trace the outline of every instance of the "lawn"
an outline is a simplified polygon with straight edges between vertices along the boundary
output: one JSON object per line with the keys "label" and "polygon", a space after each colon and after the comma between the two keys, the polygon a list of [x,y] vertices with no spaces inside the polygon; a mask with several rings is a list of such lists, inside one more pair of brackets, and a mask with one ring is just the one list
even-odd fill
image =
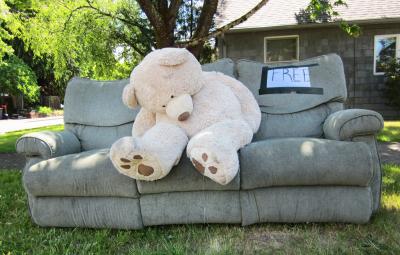
{"label": "lawn", "polygon": [[[246,227],[241,227],[237,225],[188,225],[151,227],[136,231],[80,229],[70,228],[39,228],[30,221],[26,198],[21,182],[21,172],[13,170],[0,170],[0,254],[238,254],[251,254],[255,253],[270,254],[400,254],[400,166],[387,164],[383,166],[383,184],[381,210],[372,218],[370,223],[363,225],[341,224],[262,224]],[[378,138],[383,141],[399,141],[400,122],[389,122]],[[39,131],[33,130],[9,133],[0,137],[0,151],[13,151],[15,139],[26,132]],[[62,130],[63,126],[56,126],[40,130]]]}
{"label": "lawn", "polygon": [[44,228],[38,227],[31,222],[28,214],[26,197],[21,184],[21,175],[18,171],[0,170],[0,253],[21,254],[191,254],[250,254],[254,253],[277,254],[400,254],[400,166],[384,165],[384,180],[382,207],[377,215],[373,217],[370,223],[363,225],[341,224],[264,224],[247,227],[242,227],[235,225],[189,225],[152,227],[137,231],[111,230]]}
{"label": "lawn", "polygon": [[0,153],[10,153],[15,152],[15,143],[18,138],[23,135],[27,133],[42,131],[48,130],[53,131],[60,131],[64,129],[64,125],[53,125],[55,126],[50,126],[32,129],[27,129],[19,131],[11,132],[5,133],[7,134],[0,135]]}
{"label": "lawn", "polygon": [[378,141],[385,142],[400,142],[400,121],[385,121],[385,126],[383,131],[379,133],[379,134],[377,137]]}

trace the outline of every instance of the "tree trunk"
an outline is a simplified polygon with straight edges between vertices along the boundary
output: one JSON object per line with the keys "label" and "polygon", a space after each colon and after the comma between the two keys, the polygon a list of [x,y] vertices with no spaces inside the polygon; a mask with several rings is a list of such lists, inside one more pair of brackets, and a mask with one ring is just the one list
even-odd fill
{"label": "tree trunk", "polygon": [[176,19],[178,14],[179,8],[182,4],[182,0],[159,0],[156,5],[153,0],[137,0],[138,4],[149,20],[155,31],[156,44],[156,48],[173,47],[186,47],[195,57],[199,59],[201,53],[205,42],[211,38],[218,36],[231,28],[245,21],[269,1],[267,0],[262,0],[252,9],[237,19],[222,27],[210,32],[212,26],[213,18],[217,10],[218,4],[218,0],[204,0],[202,11],[199,18],[196,30],[190,40],[185,42],[175,42],[174,33],[176,25]]}
{"label": "tree trunk", "polygon": [[146,15],[154,29],[155,33],[156,44],[156,48],[173,47],[175,43],[174,35],[174,31],[176,24],[176,19],[178,12],[180,6],[183,0],[171,0],[168,7],[168,0],[159,0],[158,4],[154,4],[151,0],[137,0],[141,8]]}
{"label": "tree trunk", "polygon": [[261,0],[258,4],[249,11],[240,17],[221,27],[216,29],[217,30],[210,32],[206,31],[208,32],[203,36],[202,37],[199,33],[199,36],[193,36],[193,37],[190,41],[181,43],[180,45],[189,49],[195,48],[197,45],[201,45],[201,48],[204,44],[204,42],[211,38],[216,37],[221,34],[227,31],[237,25],[245,21],[249,18],[268,2],[270,0]]}
{"label": "tree trunk", "polygon": [[[217,10],[218,4],[218,0],[204,0],[203,7],[202,11],[199,18],[196,30],[193,35],[191,39],[196,38],[201,38],[207,35],[212,26],[213,18]],[[205,41],[201,41],[201,42],[195,45],[190,45],[186,47],[198,60],[199,58],[203,48],[204,44]]]}

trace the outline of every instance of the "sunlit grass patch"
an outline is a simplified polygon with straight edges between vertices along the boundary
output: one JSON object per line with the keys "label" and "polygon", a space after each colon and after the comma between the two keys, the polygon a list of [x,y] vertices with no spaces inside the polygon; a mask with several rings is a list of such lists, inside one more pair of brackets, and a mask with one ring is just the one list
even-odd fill
{"label": "sunlit grass patch", "polygon": [[383,142],[400,142],[400,121],[385,121],[384,125],[385,125],[384,129],[379,133],[377,137],[378,141]]}
{"label": "sunlit grass patch", "polygon": [[50,126],[32,129],[27,129],[18,131],[10,132],[3,134],[0,135],[0,153],[10,153],[15,152],[15,143],[18,138],[23,135],[29,133],[33,132],[46,131],[60,131],[64,130],[64,125],[53,125],[55,126]]}
{"label": "sunlit grass patch", "polygon": [[391,164],[386,164],[383,168],[383,183],[384,187],[383,191],[382,202],[383,207],[388,209],[397,210],[398,210],[400,214],[400,166]]}

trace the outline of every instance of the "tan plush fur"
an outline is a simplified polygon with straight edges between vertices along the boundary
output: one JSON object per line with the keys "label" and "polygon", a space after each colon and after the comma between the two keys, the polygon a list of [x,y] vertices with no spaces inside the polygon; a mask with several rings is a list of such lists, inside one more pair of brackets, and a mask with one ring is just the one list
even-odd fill
{"label": "tan plush fur", "polygon": [[224,185],[230,182],[238,172],[239,165],[237,151],[251,141],[253,134],[259,129],[261,114],[257,102],[249,90],[237,80],[216,72],[203,72],[199,63],[191,53],[184,49],[169,48],[154,51],[145,57],[141,63],[133,70],[130,81],[123,93],[123,100],[126,105],[132,108],[138,104],[142,107],[134,122],[132,136],[121,138],[112,145],[110,156],[115,167],[122,173],[138,180],[157,180],[167,175],[173,166],[178,163],[183,151],[187,145],[186,153],[197,170],[204,175],[219,183]]}

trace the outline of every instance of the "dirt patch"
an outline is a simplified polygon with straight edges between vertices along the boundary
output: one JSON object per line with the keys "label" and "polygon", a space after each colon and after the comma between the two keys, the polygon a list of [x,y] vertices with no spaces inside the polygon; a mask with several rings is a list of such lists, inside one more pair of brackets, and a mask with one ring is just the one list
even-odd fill
{"label": "dirt patch", "polygon": [[400,143],[396,142],[386,142],[384,143],[378,143],[378,147],[382,164],[387,163],[391,163],[400,165]]}
{"label": "dirt patch", "polygon": [[22,170],[25,164],[25,159],[24,155],[19,154],[15,153],[0,153],[0,170],[3,169],[15,169]]}

